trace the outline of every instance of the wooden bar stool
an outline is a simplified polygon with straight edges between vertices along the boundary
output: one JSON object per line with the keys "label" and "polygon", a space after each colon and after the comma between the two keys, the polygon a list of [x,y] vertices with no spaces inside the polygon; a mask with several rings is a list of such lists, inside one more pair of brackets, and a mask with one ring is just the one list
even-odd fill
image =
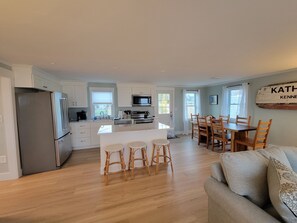
{"label": "wooden bar stool", "polygon": [[[143,166],[145,167],[146,165],[148,172],[149,176],[150,175],[149,162],[148,163],[147,149],[147,145],[143,142],[139,141],[135,141],[135,142],[128,143],[127,148],[128,146],[130,150],[129,163],[129,170],[131,169],[132,180],[133,178],[134,180],[134,175],[135,161],[138,160],[142,160],[143,162]],[[135,153],[139,150],[141,150],[142,156],[142,158],[135,158]]]}
{"label": "wooden bar stool", "polygon": [[[170,163],[172,172],[173,172],[173,167],[171,154],[170,149],[170,142],[166,139],[157,139],[152,141],[153,145],[153,150],[152,155],[151,166],[154,164],[152,163],[156,163],[155,175],[156,174],[158,173],[159,163],[159,158],[162,157],[164,158],[164,162],[165,164]],[[160,155],[160,150],[163,149],[163,155]],[[166,152],[166,148],[168,150]],[[156,150],[156,154],[155,156],[155,152]],[[168,151],[168,154],[167,156],[167,152]]]}
{"label": "wooden bar stool", "polygon": [[[109,166],[113,165],[114,164],[119,164],[121,165],[121,169],[124,173],[125,180],[127,180],[126,171],[126,167],[123,154],[124,154],[124,146],[121,144],[114,144],[106,146],[105,150],[106,156],[106,158],[104,170],[104,175],[106,179],[106,185],[108,184]],[[114,153],[119,153],[119,155],[120,161],[116,162],[110,162],[111,155]]]}

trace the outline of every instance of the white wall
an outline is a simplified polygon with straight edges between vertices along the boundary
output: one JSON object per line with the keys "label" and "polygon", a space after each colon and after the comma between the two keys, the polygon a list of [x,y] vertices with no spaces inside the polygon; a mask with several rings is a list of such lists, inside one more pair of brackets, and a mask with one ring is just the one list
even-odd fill
{"label": "white wall", "polygon": [[[206,98],[207,92],[206,93],[206,88],[197,87],[195,88],[189,88],[175,87],[175,100],[174,104],[175,108],[174,107],[175,115],[175,130],[178,134],[179,133],[183,132],[184,128],[183,119],[183,89],[192,90],[198,90],[200,91],[201,103],[201,111],[202,115],[207,115],[208,113],[208,108],[206,107],[205,106],[207,102]],[[191,127],[189,124],[189,128]]]}
{"label": "white wall", "polygon": [[3,155],[7,157],[7,163],[3,164],[0,164],[0,180],[15,179],[19,177],[21,172],[20,167],[18,142],[16,122],[15,102],[14,91],[13,78],[13,74],[9,66],[4,64],[0,63],[0,113],[2,116],[2,121],[0,124],[0,141],[1,139],[0,148],[0,155]]}

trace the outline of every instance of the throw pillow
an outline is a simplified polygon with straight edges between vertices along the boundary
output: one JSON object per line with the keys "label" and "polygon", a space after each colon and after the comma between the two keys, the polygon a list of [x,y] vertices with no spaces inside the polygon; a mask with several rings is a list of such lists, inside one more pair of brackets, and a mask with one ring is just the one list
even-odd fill
{"label": "throw pillow", "polygon": [[260,207],[264,207],[271,202],[269,202],[269,198],[267,178],[267,164],[265,158],[260,154],[254,151],[242,151],[244,152],[229,153],[225,153],[221,154],[220,158],[223,169],[223,171],[230,189],[235,193],[245,197],[249,200],[255,204]]}
{"label": "throw pillow", "polygon": [[297,174],[289,167],[285,165],[278,160],[271,157],[269,163],[268,167],[267,178],[269,190],[270,199],[274,207],[283,219],[286,222],[290,223],[297,222]]}

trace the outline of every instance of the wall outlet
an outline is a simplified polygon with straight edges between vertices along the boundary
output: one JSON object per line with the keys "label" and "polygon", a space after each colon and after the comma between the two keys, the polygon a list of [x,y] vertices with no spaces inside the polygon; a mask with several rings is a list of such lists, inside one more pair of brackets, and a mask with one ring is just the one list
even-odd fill
{"label": "wall outlet", "polygon": [[0,164],[4,164],[7,163],[7,158],[4,154],[3,156],[0,156]]}

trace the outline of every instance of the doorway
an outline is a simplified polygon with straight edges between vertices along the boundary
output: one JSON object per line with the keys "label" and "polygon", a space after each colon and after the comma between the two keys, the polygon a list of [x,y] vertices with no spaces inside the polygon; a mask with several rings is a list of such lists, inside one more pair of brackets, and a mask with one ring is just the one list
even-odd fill
{"label": "doorway", "polygon": [[157,115],[159,119],[159,122],[170,126],[170,127],[174,128],[174,88],[157,88]]}

